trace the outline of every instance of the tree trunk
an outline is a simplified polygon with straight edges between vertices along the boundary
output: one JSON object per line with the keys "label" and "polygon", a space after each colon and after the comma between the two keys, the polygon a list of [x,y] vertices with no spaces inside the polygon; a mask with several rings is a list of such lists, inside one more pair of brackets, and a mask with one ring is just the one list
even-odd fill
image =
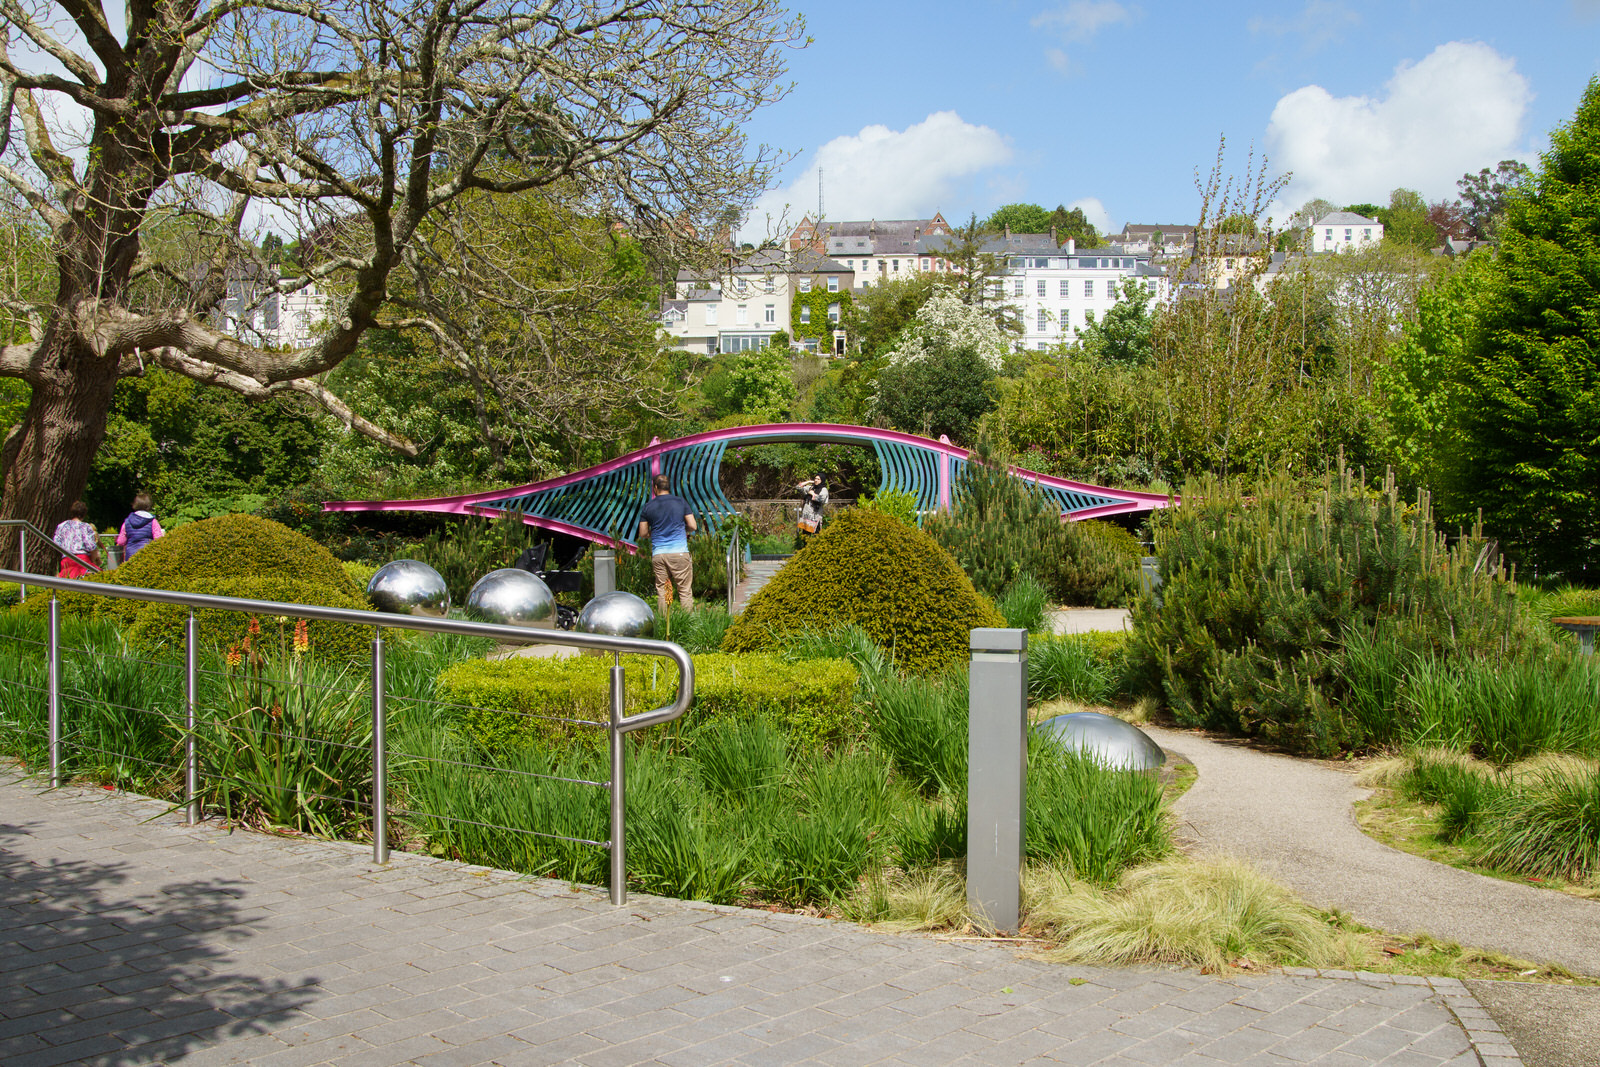
{"label": "tree trunk", "polygon": [[[3,451],[4,479],[0,518],[26,520],[51,535],[86,487],[93,459],[103,439],[118,377],[117,360],[99,356],[63,320],[69,316],[59,314],[42,341],[43,358],[38,361],[38,377],[32,380],[32,397],[22,421],[6,440]],[[59,563],[59,554],[32,539],[26,563],[30,573],[54,573]],[[0,527],[0,566],[13,570],[18,568],[20,539],[16,528]]]}

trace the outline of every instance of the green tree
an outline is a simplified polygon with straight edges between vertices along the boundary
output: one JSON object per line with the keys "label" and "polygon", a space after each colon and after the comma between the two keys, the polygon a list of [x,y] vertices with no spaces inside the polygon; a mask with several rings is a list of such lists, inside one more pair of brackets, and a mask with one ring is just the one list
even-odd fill
{"label": "green tree", "polygon": [[870,358],[886,352],[900,333],[914,320],[918,312],[945,281],[937,274],[918,272],[904,278],[891,280],[855,294],[852,333],[861,355]]}
{"label": "green tree", "polygon": [[[747,206],[775,172],[775,154],[748,145],[743,132],[753,111],[773,99],[783,74],[783,46],[803,37],[803,25],[769,0],[599,2],[553,11],[509,1],[396,7],[386,0],[355,0],[332,6],[241,0],[235,3],[133,3],[122,20],[93,3],[43,1],[0,8],[6,35],[53,57],[47,66],[0,53],[2,179],[25,200],[49,238],[52,281],[44,300],[27,305],[28,336],[0,346],[0,375],[29,385],[28,408],[5,439],[0,515],[53,528],[87,483],[120,382],[155,366],[256,399],[292,391],[322,405],[350,427],[408,452],[415,444],[370,421],[327,388],[322,377],[356,351],[365,331],[398,324],[390,289],[430,217],[464,196],[511,194],[576,182],[632,225],[686,249],[727,209]],[[298,351],[259,347],[227,334],[216,316],[232,285],[268,266],[244,232],[250,219],[298,218],[319,252],[303,275],[273,280],[283,292],[314,286],[335,295],[326,331]],[[151,241],[166,219],[182,240]],[[14,541],[0,559],[16,561]]]}
{"label": "green tree", "polygon": [[1024,203],[1006,204],[997,209],[983,224],[986,229],[998,232],[1008,230],[1013,233],[1049,233],[1052,215],[1048,210],[1036,204]]}
{"label": "green tree", "polygon": [[981,225],[973,213],[965,225],[955,227],[947,239],[943,255],[955,276],[952,291],[965,305],[985,309],[998,321],[1009,318],[1000,285],[1006,269],[1003,257],[987,249],[994,235],[992,231]]}
{"label": "green tree", "polygon": [[1102,238],[1097,229],[1088,219],[1081,208],[1066,209],[1063,205],[1059,205],[1050,216],[1048,229],[1053,228],[1059,244],[1064,244],[1071,237],[1079,248],[1095,248],[1103,244]]}
{"label": "green tree", "polygon": [[1464,222],[1474,237],[1484,240],[1495,240],[1505,217],[1510,197],[1516,189],[1527,181],[1532,173],[1527,166],[1515,160],[1503,160],[1492,170],[1486,167],[1476,174],[1465,174],[1457,183]]}
{"label": "green tree", "polygon": [[962,443],[974,441],[977,420],[995,405],[987,387],[997,373],[971,345],[944,344],[918,359],[887,366],[878,375],[877,414],[893,428],[934,437],[947,434],[953,442]]}
{"label": "green tree", "polygon": [[1386,241],[1427,252],[1440,243],[1439,233],[1429,218],[1429,206],[1419,192],[1404,188],[1396,188],[1391,193],[1389,206],[1378,211],[1376,217],[1385,226],[1384,235]]}
{"label": "green tree", "polygon": [[1345,211],[1368,218],[1377,219],[1383,210],[1379,205],[1371,203],[1360,203],[1344,207]]}
{"label": "green tree", "polygon": [[1507,541],[1516,555],[1544,572],[1576,573],[1600,566],[1600,365],[1600,77],[1590,81],[1572,121],[1554,132],[1540,171],[1524,192],[1509,195],[1498,255],[1488,273],[1457,377],[1454,426],[1458,438],[1443,458],[1446,508],[1460,520],[1481,507],[1490,533]]}
{"label": "green tree", "polygon": [[796,389],[788,350],[769,347],[758,350],[718,355],[701,386],[710,409],[708,414],[714,419],[742,416],[758,422],[781,422],[787,419],[796,397]]}
{"label": "green tree", "polygon": [[1139,279],[1124,279],[1117,303],[1098,321],[1091,321],[1078,337],[1083,350],[1108,363],[1130,366],[1144,365],[1153,358],[1153,348],[1151,338],[1154,315],[1151,307],[1149,291]]}

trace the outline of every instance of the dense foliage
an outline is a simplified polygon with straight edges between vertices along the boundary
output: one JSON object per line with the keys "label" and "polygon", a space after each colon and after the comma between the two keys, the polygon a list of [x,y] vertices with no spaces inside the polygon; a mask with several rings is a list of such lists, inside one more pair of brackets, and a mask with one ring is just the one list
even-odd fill
{"label": "dense foliage", "polygon": [[1511,196],[1498,256],[1486,272],[1460,362],[1452,376],[1454,427],[1450,448],[1440,454],[1444,475],[1441,493],[1448,515],[1462,518],[1482,508],[1485,522],[1519,557],[1546,573],[1577,573],[1600,566],[1600,415],[1600,80],[1590,82],[1572,122],[1552,134],[1552,146],[1527,193]]}
{"label": "dense foliage", "polygon": [[1063,523],[1059,505],[1031,485],[1010,474],[1004,461],[983,441],[955,485],[956,505],[949,513],[929,516],[923,525],[930,535],[955,557],[980,591],[997,598],[1019,578],[1029,577],[1039,582],[1056,602],[1077,605],[1110,606],[1125,603],[1135,588],[1138,547],[1129,536],[1113,544],[1112,536],[1097,536],[1098,523]]}
{"label": "dense foliage", "polygon": [[1394,651],[1393,660],[1449,660],[1516,653],[1528,638],[1517,626],[1512,592],[1479,530],[1450,543],[1435,528],[1426,496],[1414,506],[1403,504],[1391,482],[1382,492],[1368,491],[1348,473],[1327,476],[1317,491],[1309,494],[1282,478],[1267,481],[1248,501],[1233,484],[1208,479],[1187,486],[1183,505],[1162,514],[1155,531],[1162,579],[1159,602],[1145,598],[1135,604],[1130,660],[1145,686],[1163,695],[1180,723],[1258,737],[1306,752],[1328,754],[1399,739],[1394,687],[1354,667],[1362,650],[1374,644]]}

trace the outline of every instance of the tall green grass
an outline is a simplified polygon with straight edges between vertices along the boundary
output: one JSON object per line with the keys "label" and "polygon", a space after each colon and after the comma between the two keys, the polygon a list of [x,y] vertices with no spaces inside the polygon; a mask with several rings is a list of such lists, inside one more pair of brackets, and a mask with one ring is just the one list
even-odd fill
{"label": "tall green grass", "polygon": [[1039,632],[1045,629],[1049,606],[1049,594],[1043,585],[1030,575],[1024,574],[1013,581],[996,602],[996,606],[1004,617],[1008,627],[1025,629],[1031,633]]}
{"label": "tall green grass", "polygon": [[1171,849],[1161,785],[1156,776],[1111,769],[1091,758],[1068,750],[1047,733],[1035,732],[1029,742],[1027,777],[1026,850],[1030,859],[1065,865],[1080,879],[1103,884],[1113,882],[1123,870],[1165,856]]}
{"label": "tall green grass", "polygon": [[1475,860],[1488,866],[1538,878],[1563,878],[1578,882],[1594,882],[1600,878],[1600,770],[1587,771],[1551,770],[1523,788],[1502,791],[1486,808]]}
{"label": "tall green grass", "polygon": [[1107,704],[1114,698],[1118,683],[1117,672],[1103,655],[1094,641],[1084,636],[1067,636],[1030,641],[1028,651],[1028,683],[1030,700],[1046,701],[1064,698],[1087,704]]}

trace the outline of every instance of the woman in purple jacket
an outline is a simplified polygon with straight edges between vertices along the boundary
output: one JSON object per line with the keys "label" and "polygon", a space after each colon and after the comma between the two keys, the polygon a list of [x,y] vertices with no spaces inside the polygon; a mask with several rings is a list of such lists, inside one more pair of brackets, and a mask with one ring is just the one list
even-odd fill
{"label": "woman in purple jacket", "polygon": [[138,551],[151,541],[164,535],[164,531],[151,511],[152,502],[149,494],[141,491],[135,497],[131,505],[132,511],[125,520],[116,538],[118,546],[125,546],[124,560],[131,560]]}

